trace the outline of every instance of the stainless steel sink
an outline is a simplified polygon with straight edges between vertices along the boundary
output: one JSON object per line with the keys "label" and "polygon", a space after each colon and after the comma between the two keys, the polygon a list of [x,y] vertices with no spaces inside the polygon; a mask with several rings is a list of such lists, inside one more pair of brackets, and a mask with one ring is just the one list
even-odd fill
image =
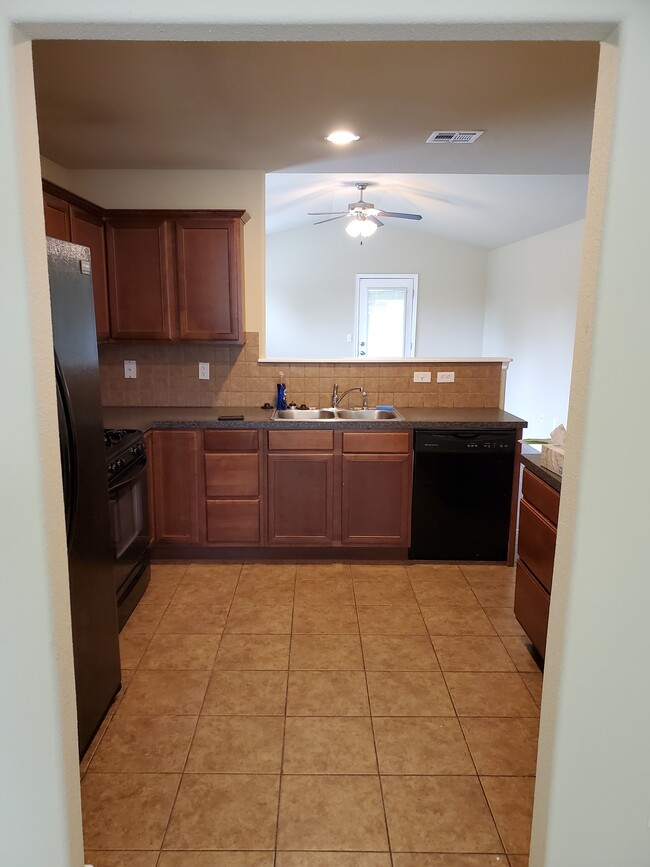
{"label": "stainless steel sink", "polygon": [[344,421],[347,420],[351,421],[355,420],[360,421],[376,421],[399,420],[400,416],[397,412],[390,410],[368,409],[337,409],[336,411],[339,419]]}
{"label": "stainless steel sink", "polygon": [[271,420],[286,421],[327,421],[331,422],[362,421],[380,421],[401,420],[402,418],[396,411],[372,409],[310,409],[302,410],[298,409],[274,410]]}

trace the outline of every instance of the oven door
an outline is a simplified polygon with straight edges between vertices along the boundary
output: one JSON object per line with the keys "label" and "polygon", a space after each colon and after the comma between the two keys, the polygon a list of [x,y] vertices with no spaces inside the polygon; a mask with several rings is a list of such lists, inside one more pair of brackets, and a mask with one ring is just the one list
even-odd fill
{"label": "oven door", "polygon": [[109,482],[109,501],[111,534],[113,549],[115,585],[118,594],[137,565],[146,554],[150,542],[147,508],[147,480],[146,455],[142,455],[138,461],[130,466],[124,473]]}

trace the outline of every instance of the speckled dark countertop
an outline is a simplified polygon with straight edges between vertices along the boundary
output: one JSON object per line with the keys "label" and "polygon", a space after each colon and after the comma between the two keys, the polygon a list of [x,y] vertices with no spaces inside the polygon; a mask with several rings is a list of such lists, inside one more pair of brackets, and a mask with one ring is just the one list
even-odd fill
{"label": "speckled dark countertop", "polygon": [[561,492],[562,477],[559,475],[541,466],[541,457],[540,452],[536,452],[523,454],[522,452],[521,459],[522,464],[540,479],[548,484],[556,491]]}
{"label": "speckled dark countertop", "polygon": [[[272,410],[246,407],[104,407],[104,427],[109,428],[133,428],[145,431],[149,429],[204,429],[227,428],[286,429],[334,429],[351,430],[374,429],[394,430],[417,429],[509,429],[527,427],[527,422],[498,408],[396,408],[404,419],[400,421],[310,421],[300,422],[271,420]],[[218,416],[243,415],[243,420],[231,421],[219,421]]]}

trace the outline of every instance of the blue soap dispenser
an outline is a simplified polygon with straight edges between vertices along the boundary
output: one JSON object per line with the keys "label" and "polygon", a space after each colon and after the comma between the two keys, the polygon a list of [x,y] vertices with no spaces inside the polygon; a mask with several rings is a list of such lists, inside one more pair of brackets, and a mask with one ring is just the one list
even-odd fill
{"label": "blue soap dispenser", "polygon": [[276,409],[283,410],[287,408],[286,395],[286,385],[284,381],[284,373],[280,370],[279,375],[280,382],[277,383],[277,392]]}

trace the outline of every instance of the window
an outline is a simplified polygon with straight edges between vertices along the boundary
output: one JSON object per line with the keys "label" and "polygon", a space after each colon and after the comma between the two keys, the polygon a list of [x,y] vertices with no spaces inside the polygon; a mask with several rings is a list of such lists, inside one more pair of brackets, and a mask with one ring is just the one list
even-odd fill
{"label": "window", "polygon": [[356,357],[379,358],[401,358],[414,357],[418,274],[360,275],[356,279],[356,344],[355,353]]}

